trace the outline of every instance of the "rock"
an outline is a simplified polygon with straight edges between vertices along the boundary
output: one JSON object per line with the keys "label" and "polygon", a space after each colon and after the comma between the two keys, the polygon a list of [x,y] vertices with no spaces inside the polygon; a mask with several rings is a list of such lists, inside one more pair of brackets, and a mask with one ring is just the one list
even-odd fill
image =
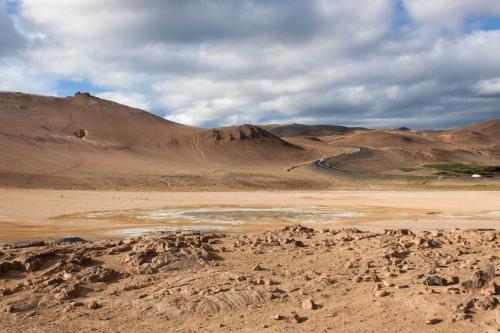
{"label": "rock", "polygon": [[286,317],[280,314],[278,314],[274,316],[273,315],[272,319],[280,321],[278,320],[284,320],[285,318]]}
{"label": "rock", "polygon": [[77,236],[69,236],[67,237],[61,238],[50,241],[48,242],[52,244],[53,244],[76,243],[88,243],[90,242],[86,240]]}
{"label": "rock", "polygon": [[307,319],[307,317],[300,317],[297,313],[293,313],[288,319],[289,319],[289,321],[297,323],[302,323],[306,321]]}
{"label": "rock", "polygon": [[495,297],[489,296],[485,296],[478,299],[474,302],[474,307],[476,308],[484,311],[485,310],[494,309],[496,306],[498,302],[498,301]]}
{"label": "rock", "polygon": [[485,233],[485,235],[484,236],[486,241],[491,242],[495,241],[497,238],[496,232],[492,231]]}
{"label": "rock", "polygon": [[103,306],[96,301],[97,300],[93,300],[88,304],[88,308],[92,310],[94,310],[98,309],[102,307]]}
{"label": "rock", "polygon": [[397,237],[406,236],[410,236],[414,237],[415,235],[411,230],[407,229],[385,229],[384,231],[384,235],[399,236]]}
{"label": "rock", "polygon": [[112,269],[100,266],[95,266],[86,269],[77,275],[84,281],[93,282],[109,282],[120,276],[118,272]]}
{"label": "rock", "polygon": [[255,271],[262,271],[265,269],[263,268],[258,264],[256,264],[253,268],[252,270]]}
{"label": "rock", "polygon": [[266,278],[264,279],[264,283],[267,287],[268,286],[278,285],[280,283],[271,279]]}
{"label": "rock", "polygon": [[481,293],[482,294],[486,296],[491,296],[498,295],[499,293],[499,288],[494,281],[491,281],[488,283],[482,288]]}
{"label": "rock", "polygon": [[74,131],[74,135],[78,138],[82,139],[88,135],[88,133],[86,129],[82,128],[81,128],[75,132]]}
{"label": "rock", "polygon": [[409,288],[409,285],[407,284],[399,284],[395,285],[395,288],[398,289],[404,289]]}
{"label": "rock", "polygon": [[475,272],[472,278],[461,283],[461,286],[467,291],[469,291],[473,289],[479,289],[485,286],[486,284],[494,279],[496,274],[495,272],[495,268],[493,265],[489,265],[488,267],[487,265],[486,271],[484,271],[480,270]]}
{"label": "rock", "polygon": [[76,92],[74,96],[77,97],[91,97],[91,94],[88,92],[83,92],[77,91],[79,92]]}
{"label": "rock", "polygon": [[54,297],[58,300],[69,300],[78,297],[79,292],[80,288],[79,285],[75,284],[69,284],[61,287],[59,292],[56,293]]}
{"label": "rock", "polygon": [[305,247],[305,245],[302,241],[298,240],[295,240],[294,245],[297,247]]}
{"label": "rock", "polygon": [[29,272],[33,272],[36,271],[41,268],[42,264],[42,261],[38,258],[30,262],[26,262],[25,265],[25,271]]}
{"label": "rock", "polygon": [[90,257],[86,256],[81,253],[77,252],[77,253],[72,254],[69,259],[69,262],[73,264],[80,265],[85,265],[91,263],[92,259]]}
{"label": "rock", "polygon": [[389,295],[389,292],[388,292],[384,290],[376,290],[373,294],[375,295],[373,296],[380,297],[385,297]]}
{"label": "rock", "polygon": [[426,278],[423,282],[424,285],[431,286],[445,286],[448,284],[448,280],[445,278],[435,275],[434,276],[430,276]]}
{"label": "rock", "polygon": [[394,284],[386,280],[383,280],[382,283],[385,287],[392,287]]}
{"label": "rock", "polygon": [[127,257],[124,262],[128,262],[136,266],[140,266],[151,261],[151,259],[157,255],[156,251],[152,249],[145,249],[147,250],[143,250],[136,252],[132,252],[128,253]]}
{"label": "rock", "polygon": [[106,251],[107,254],[112,255],[118,254],[124,252],[130,251],[132,248],[130,244],[121,244],[121,245],[111,248]]}
{"label": "rock", "polygon": [[302,308],[308,310],[313,310],[317,308],[317,306],[312,299],[307,299],[302,302]]}
{"label": "rock", "polygon": [[446,281],[447,285],[449,285],[458,284],[459,282],[459,278],[456,276],[445,276],[444,278]]}
{"label": "rock", "polygon": [[440,323],[442,320],[438,318],[430,318],[426,320],[426,324],[429,325],[434,325]]}

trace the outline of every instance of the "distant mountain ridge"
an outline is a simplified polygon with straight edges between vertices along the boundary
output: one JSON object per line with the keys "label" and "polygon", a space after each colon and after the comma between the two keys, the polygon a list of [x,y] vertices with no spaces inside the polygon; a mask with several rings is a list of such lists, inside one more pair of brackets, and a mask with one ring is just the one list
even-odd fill
{"label": "distant mountain ridge", "polygon": [[341,135],[352,133],[356,131],[368,131],[369,129],[361,127],[350,127],[335,125],[308,125],[293,123],[295,124],[270,124],[260,126],[266,129],[273,134],[279,137],[311,136],[318,136]]}

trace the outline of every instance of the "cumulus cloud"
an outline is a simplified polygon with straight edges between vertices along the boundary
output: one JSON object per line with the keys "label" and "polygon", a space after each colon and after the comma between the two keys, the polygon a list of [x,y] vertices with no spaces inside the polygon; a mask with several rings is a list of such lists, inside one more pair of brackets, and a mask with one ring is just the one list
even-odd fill
{"label": "cumulus cloud", "polygon": [[136,93],[132,93],[126,94],[120,92],[112,91],[102,92],[97,94],[96,96],[105,99],[110,100],[126,105],[133,107],[144,109],[148,109],[150,106],[148,99],[144,95]]}
{"label": "cumulus cloud", "polygon": [[[17,17],[30,41],[14,65],[4,64],[11,74],[7,79],[0,77],[0,88],[19,87],[26,81],[39,83],[25,89],[53,90],[59,80],[75,78],[89,82],[100,91],[99,96],[152,111],[173,120],[198,126],[216,126],[248,122],[257,123],[278,122],[332,123],[371,126],[449,127],[500,116],[497,91],[500,74],[500,30],[464,29],[467,20],[500,16],[500,6],[496,0],[313,0],[282,1],[268,0],[223,1],[219,0],[153,0],[146,3],[133,0],[19,0]],[[14,29],[12,17],[3,13]],[[16,76],[16,68],[26,68]],[[17,48],[11,44],[4,49],[11,50]]]}
{"label": "cumulus cloud", "polygon": [[460,32],[466,19],[476,19],[482,16],[500,16],[500,2],[496,0],[441,0],[437,1],[433,0],[404,0],[404,4],[407,9],[409,14],[417,23],[422,25],[427,28],[445,28],[452,32]]}
{"label": "cumulus cloud", "polygon": [[477,94],[487,96],[499,96],[500,98],[500,78],[495,78],[493,79],[487,80],[483,80],[476,83],[473,87],[473,89]]}

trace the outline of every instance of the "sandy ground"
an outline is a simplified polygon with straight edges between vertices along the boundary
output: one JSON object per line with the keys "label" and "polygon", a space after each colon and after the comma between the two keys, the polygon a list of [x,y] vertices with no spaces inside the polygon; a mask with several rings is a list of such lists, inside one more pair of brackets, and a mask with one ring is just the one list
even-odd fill
{"label": "sandy ground", "polygon": [[[0,189],[0,260],[0,332],[201,332],[498,332],[500,325],[498,274],[500,241],[500,192],[445,191],[239,192],[125,192]],[[165,227],[183,227],[198,229],[213,226],[224,227],[214,234],[185,231],[152,233],[126,239],[136,231],[160,230]],[[80,236],[94,242],[56,244],[45,241],[70,235]],[[29,239],[36,242],[14,242]]]}
{"label": "sandy ground", "polygon": [[[332,219],[331,223],[323,222],[320,227],[338,227],[353,226],[367,230],[382,230],[386,228],[407,228],[423,230],[462,228],[489,228],[500,229],[500,192],[486,191],[482,192],[462,191],[382,191],[300,192],[163,192],[121,192],[52,190],[0,189],[0,241],[35,240],[42,240],[71,235],[100,239],[124,237],[113,231],[137,228],[175,226],[183,222],[172,220],[140,219],[134,218],[134,212],[146,209],[158,209],[217,208],[224,207],[274,209],[278,208],[311,209],[354,212],[362,216]],[[274,229],[284,225],[304,222],[314,224],[314,220],[301,222],[300,217],[295,219],[276,219],[275,223],[261,223],[255,219],[245,224],[233,225],[229,224],[224,227],[229,231],[239,231],[250,232]],[[120,213],[91,219],[89,213],[102,212],[106,213],[120,211]]]}

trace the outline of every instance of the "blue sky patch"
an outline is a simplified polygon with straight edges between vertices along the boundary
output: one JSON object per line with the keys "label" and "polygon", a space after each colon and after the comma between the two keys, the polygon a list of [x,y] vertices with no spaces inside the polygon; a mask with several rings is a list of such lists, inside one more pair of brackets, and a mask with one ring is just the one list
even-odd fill
{"label": "blue sky patch", "polygon": [[88,92],[94,95],[105,91],[105,90],[93,85],[87,80],[81,80],[81,81],[66,79],[58,80],[56,89],[59,96],[64,97],[69,96],[73,96],[77,91],[84,92]]}
{"label": "blue sky patch", "polygon": [[481,30],[489,31],[492,30],[500,30],[500,17],[496,16],[481,16],[479,17],[474,17],[466,20],[464,26],[465,32],[469,33],[469,32]]}

